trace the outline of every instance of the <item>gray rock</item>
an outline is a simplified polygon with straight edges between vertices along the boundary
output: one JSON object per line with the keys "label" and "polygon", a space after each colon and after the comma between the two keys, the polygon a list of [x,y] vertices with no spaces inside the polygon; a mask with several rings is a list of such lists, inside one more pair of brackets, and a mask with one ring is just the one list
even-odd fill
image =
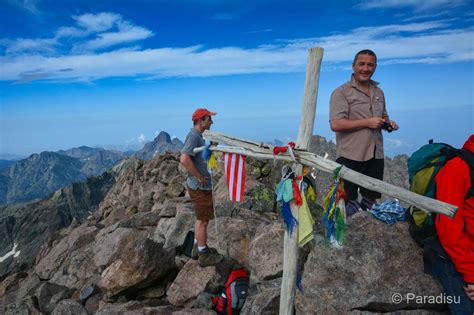
{"label": "gray rock", "polygon": [[208,309],[191,308],[193,309],[184,309],[176,311],[173,312],[172,315],[212,315],[217,314],[216,312]]}
{"label": "gray rock", "polygon": [[127,289],[134,288],[142,288],[164,276],[174,267],[174,252],[163,249],[163,244],[158,244],[148,239],[138,239],[127,244],[119,256],[102,274],[99,285],[110,295],[115,295]]}
{"label": "gray rock", "polygon": [[124,303],[106,304],[101,307],[101,309],[96,312],[95,315],[143,315],[164,315],[173,314],[173,312],[179,310],[179,308],[175,306],[170,305],[164,306],[160,306],[152,307],[137,301],[129,301],[131,302]]}
{"label": "gray rock", "polygon": [[241,311],[241,315],[258,315],[263,314],[267,315],[274,314],[278,314],[279,310],[280,288],[269,288],[257,293],[251,295],[247,298]]}
{"label": "gray rock", "polygon": [[72,315],[70,314],[79,315],[89,315],[89,313],[82,305],[77,302],[73,300],[62,300],[54,309],[51,315]]}
{"label": "gray rock", "polygon": [[165,240],[165,248],[173,248],[173,249],[182,244],[188,231],[194,229],[195,217],[194,211],[191,204],[187,203],[185,204],[181,204],[177,206],[177,210],[176,217],[170,218],[162,218],[159,222],[156,229],[154,234],[163,236]]}
{"label": "gray rock", "polygon": [[137,298],[142,300],[145,299],[154,299],[163,297],[166,293],[166,288],[161,285],[159,286],[150,287],[140,291],[137,295]]}
{"label": "gray rock", "polygon": [[94,284],[90,284],[83,287],[80,292],[79,301],[84,304],[91,296],[98,292],[98,289],[96,285]]}
{"label": "gray rock", "polygon": [[60,242],[53,247],[45,257],[38,261],[35,267],[35,271],[41,279],[49,280],[53,274],[59,267],[63,262],[67,255],[67,251],[69,247],[69,243],[67,238],[63,238]]}
{"label": "gray rock", "polygon": [[18,301],[14,303],[9,304],[3,307],[0,304],[0,309],[2,312],[2,314],[9,315],[20,315],[24,314],[37,315],[43,314],[38,310],[36,305],[35,300],[32,296],[29,296],[24,299]]}
{"label": "gray rock", "polygon": [[104,296],[101,292],[98,293],[93,295],[88,298],[84,305],[88,312],[89,312],[93,314],[97,311],[98,311],[101,304],[101,303],[105,303],[103,301]]}
{"label": "gray rock", "polygon": [[135,229],[125,228],[118,228],[112,232],[108,234],[104,234],[97,237],[93,245],[93,249],[94,255],[93,259],[96,266],[100,266],[103,265],[108,266],[123,250],[126,245],[130,242],[138,239],[142,239],[146,237],[146,234],[143,232]]}
{"label": "gray rock", "polygon": [[280,277],[283,271],[283,255],[281,254],[283,251],[283,243],[284,231],[282,223],[275,223],[261,230],[259,234],[255,238],[250,245],[249,257],[250,283],[257,283],[266,279]]}
{"label": "gray rock", "polygon": [[141,212],[157,211],[162,203],[167,199],[185,195],[183,183],[185,179],[183,175],[179,170],[179,166],[178,155],[167,154],[156,157],[149,161],[144,162],[138,160],[130,164],[118,179],[117,183],[109,193],[102,203],[97,214],[102,223],[108,226]]}
{"label": "gray rock", "polygon": [[94,243],[94,237],[97,233],[98,229],[94,226],[81,225],[75,229],[67,236],[61,240],[43,257],[39,260],[35,268],[36,273],[43,279],[47,279],[51,282],[60,285],[66,286],[70,288],[78,288],[82,286],[82,282],[93,276],[94,272],[98,267],[94,264],[92,246]]}
{"label": "gray rock", "polygon": [[[302,279],[302,285],[304,293],[297,292],[295,305],[298,314],[323,314],[346,313],[353,310],[375,305],[371,310],[377,312],[377,305],[384,305],[379,311],[397,311],[407,306],[392,303],[391,298],[394,293],[399,293],[404,296],[408,293],[426,296],[437,296],[442,292],[440,287],[430,276],[423,273],[423,264],[421,250],[411,238],[408,232],[408,224],[404,222],[391,226],[377,220],[367,213],[362,212],[351,217],[348,223],[347,244],[343,249],[325,248],[323,242],[315,242],[306,262]],[[426,305],[410,305],[416,308],[425,310]]]}
{"label": "gray rock", "polygon": [[222,254],[225,256],[235,260],[239,263],[245,266],[249,266],[249,249],[252,235],[252,231],[244,220],[235,218],[223,217],[221,218],[217,218],[211,221],[208,227],[208,242],[209,246],[214,247]]}
{"label": "gray rock", "polygon": [[201,292],[203,292],[208,283],[214,276],[216,272],[215,266],[211,266],[203,268],[199,266],[198,262],[194,260],[190,260],[180,271],[174,281],[171,285],[167,292],[168,299],[171,304],[177,306],[190,306]]}
{"label": "gray rock", "polygon": [[135,228],[139,228],[147,226],[156,226],[160,218],[160,214],[157,212],[147,212],[143,213],[138,213],[128,219],[120,221],[119,225],[118,226],[122,227]]}
{"label": "gray rock", "polygon": [[41,282],[37,275],[32,273],[27,276],[22,275],[19,277],[12,276],[14,277],[13,282],[10,282],[8,278],[2,281],[1,285],[5,285],[3,293],[3,298],[0,298],[0,305],[2,304],[6,306],[10,304],[14,304],[21,305],[22,301],[28,299],[34,295],[37,288],[41,283]]}
{"label": "gray rock", "polygon": [[61,300],[69,298],[71,294],[70,290],[66,287],[47,282],[43,282],[37,289],[35,295],[38,301],[39,308],[41,312],[50,313],[52,312],[57,303]]}
{"label": "gray rock", "polygon": [[214,306],[213,301],[212,303],[212,298],[216,296],[215,294],[211,294],[206,292],[203,292],[199,294],[194,303],[193,308],[194,309],[205,309],[209,310],[213,308]]}

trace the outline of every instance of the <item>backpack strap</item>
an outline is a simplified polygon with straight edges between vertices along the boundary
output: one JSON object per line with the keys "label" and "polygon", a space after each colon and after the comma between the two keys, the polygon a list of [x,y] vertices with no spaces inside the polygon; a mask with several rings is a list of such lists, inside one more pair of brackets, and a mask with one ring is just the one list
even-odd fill
{"label": "backpack strap", "polygon": [[227,309],[227,315],[232,315],[232,289],[230,285],[227,288],[226,286],[227,303],[226,307]]}
{"label": "backpack strap", "polygon": [[470,196],[474,196],[474,153],[466,149],[459,149],[454,152],[454,155],[459,157],[468,165],[470,174],[470,179],[471,185],[469,189],[466,194],[465,199],[469,198]]}

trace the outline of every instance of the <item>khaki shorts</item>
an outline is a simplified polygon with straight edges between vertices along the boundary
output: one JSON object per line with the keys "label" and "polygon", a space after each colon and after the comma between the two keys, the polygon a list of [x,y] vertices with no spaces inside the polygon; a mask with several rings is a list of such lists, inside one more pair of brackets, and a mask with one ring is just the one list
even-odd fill
{"label": "khaki shorts", "polygon": [[204,221],[208,221],[214,219],[214,212],[213,205],[212,190],[195,190],[188,187],[187,188],[194,207],[197,220]]}

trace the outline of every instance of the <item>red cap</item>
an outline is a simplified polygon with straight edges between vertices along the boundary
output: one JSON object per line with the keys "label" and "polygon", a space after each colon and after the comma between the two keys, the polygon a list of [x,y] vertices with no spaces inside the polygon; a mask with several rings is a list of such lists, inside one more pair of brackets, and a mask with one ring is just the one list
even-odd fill
{"label": "red cap", "polygon": [[198,108],[200,109],[196,109],[192,116],[192,120],[195,121],[200,119],[206,116],[213,116],[217,114],[216,112],[211,112],[204,108]]}

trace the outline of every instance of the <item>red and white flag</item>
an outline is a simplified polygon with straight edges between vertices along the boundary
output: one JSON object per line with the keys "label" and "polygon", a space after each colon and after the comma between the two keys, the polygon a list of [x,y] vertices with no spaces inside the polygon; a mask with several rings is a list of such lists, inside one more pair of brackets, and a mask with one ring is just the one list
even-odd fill
{"label": "red and white flag", "polygon": [[246,175],[245,170],[245,158],[247,157],[239,154],[229,153],[224,153],[224,160],[225,174],[227,182],[229,193],[229,197],[231,201],[243,202]]}

